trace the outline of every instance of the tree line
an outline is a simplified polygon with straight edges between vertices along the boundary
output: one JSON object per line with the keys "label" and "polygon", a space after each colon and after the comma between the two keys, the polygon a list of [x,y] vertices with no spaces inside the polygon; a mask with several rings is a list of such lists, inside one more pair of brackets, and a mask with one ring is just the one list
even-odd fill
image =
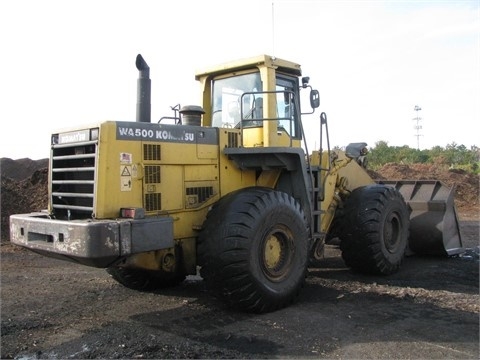
{"label": "tree line", "polygon": [[476,174],[480,173],[480,148],[476,146],[472,146],[469,150],[465,145],[459,145],[454,142],[444,147],[440,146],[436,146],[430,149],[419,150],[411,148],[407,146],[389,146],[386,141],[377,141],[375,146],[369,149],[368,161],[369,167],[374,170],[379,168],[387,163],[400,163],[405,164],[422,163],[433,164],[450,168],[462,169]]}

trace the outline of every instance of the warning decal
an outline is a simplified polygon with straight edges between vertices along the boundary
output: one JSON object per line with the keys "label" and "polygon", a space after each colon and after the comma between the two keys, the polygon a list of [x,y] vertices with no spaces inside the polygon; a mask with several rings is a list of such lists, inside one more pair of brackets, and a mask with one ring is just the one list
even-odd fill
{"label": "warning decal", "polygon": [[130,165],[121,165],[120,168],[120,190],[123,191],[131,191],[132,189],[132,166]]}

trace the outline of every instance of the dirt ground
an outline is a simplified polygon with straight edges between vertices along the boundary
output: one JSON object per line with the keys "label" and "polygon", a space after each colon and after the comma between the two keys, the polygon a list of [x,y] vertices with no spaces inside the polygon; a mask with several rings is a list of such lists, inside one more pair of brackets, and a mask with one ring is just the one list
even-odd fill
{"label": "dirt ground", "polygon": [[[103,270],[47,258],[11,245],[3,235],[1,248],[1,343],[0,358],[32,359],[101,358],[141,359],[178,358],[252,358],[433,359],[476,359],[480,358],[479,339],[479,317],[480,311],[478,250],[479,240],[478,177],[469,178],[453,172],[448,177],[461,177],[462,187],[457,187],[456,198],[465,253],[453,258],[408,257],[399,272],[387,277],[359,275],[346,268],[336,245],[329,246],[321,269],[311,269],[306,284],[297,302],[288,308],[268,314],[256,315],[233,312],[207,293],[200,277],[192,276],[175,288],[152,292],[138,292],[119,285]],[[36,170],[37,177],[18,181],[5,180],[2,172],[2,219],[12,210],[5,206],[21,203],[20,196],[13,191],[45,186],[44,176]],[[23,206],[32,206],[34,196],[30,191],[30,199]]]}

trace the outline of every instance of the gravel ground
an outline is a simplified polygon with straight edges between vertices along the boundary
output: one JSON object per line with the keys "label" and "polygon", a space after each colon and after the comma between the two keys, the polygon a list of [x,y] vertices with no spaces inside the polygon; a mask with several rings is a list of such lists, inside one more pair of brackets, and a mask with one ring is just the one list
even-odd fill
{"label": "gravel ground", "polygon": [[104,270],[86,267],[40,256],[5,242],[1,247],[1,358],[34,359],[38,358],[51,359],[117,358],[128,359],[165,358],[257,358],[427,359],[479,359],[479,265],[478,258],[479,220],[461,221],[464,246],[469,248],[465,256],[453,258],[408,257],[398,273],[388,277],[366,276],[353,273],[345,267],[337,247],[329,246],[321,269],[311,269],[307,282],[296,304],[280,311],[259,315],[232,312],[206,292],[200,277],[190,277],[176,288],[155,292],[137,292],[123,287],[110,278]]}

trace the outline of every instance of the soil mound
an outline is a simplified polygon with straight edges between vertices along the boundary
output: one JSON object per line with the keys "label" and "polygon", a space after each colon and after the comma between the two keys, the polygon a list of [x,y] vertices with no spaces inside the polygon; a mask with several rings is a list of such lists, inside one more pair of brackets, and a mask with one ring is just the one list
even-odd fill
{"label": "soil mound", "polygon": [[10,178],[18,181],[23,180],[29,177],[36,171],[40,169],[47,168],[48,166],[49,159],[33,160],[26,158],[15,160],[8,158],[1,158],[0,161],[1,176]]}
{"label": "soil mound", "polygon": [[455,189],[454,199],[456,208],[459,215],[462,219],[469,220],[473,219],[478,220],[480,217],[480,206],[479,202],[480,196],[479,189],[480,175],[472,174],[460,169],[450,169],[442,165],[426,164],[404,164],[388,163],[376,171],[368,171],[371,177],[377,180],[439,180],[446,185]]}
{"label": "soil mound", "polygon": [[[1,240],[9,239],[9,219],[10,215],[15,214],[27,213],[41,210],[47,208],[48,198],[48,166],[35,171],[28,178],[21,180],[16,180],[4,175],[3,171],[1,178]],[[24,169],[14,173],[14,175],[19,175]],[[21,167],[17,166],[11,168],[16,171]]]}

